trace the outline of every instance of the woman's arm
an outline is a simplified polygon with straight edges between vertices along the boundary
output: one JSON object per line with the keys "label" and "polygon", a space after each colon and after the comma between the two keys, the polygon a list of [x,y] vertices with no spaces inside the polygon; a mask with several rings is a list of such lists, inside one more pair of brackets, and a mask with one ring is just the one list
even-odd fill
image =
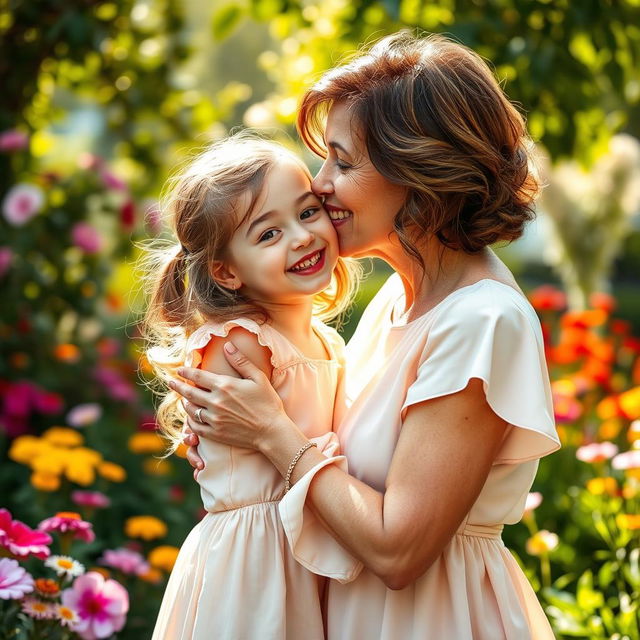
{"label": "woman's arm", "polygon": [[[493,412],[486,401],[481,381],[474,378],[463,391],[415,405],[408,410],[387,477],[385,491],[381,493],[330,464],[320,471],[312,481],[308,502],[327,527],[343,545],[391,588],[398,589],[405,587],[425,572],[449,542],[481,491],[505,433],[506,423]],[[284,413],[267,381],[240,352],[228,354],[230,362],[245,380],[222,379],[189,369],[184,375],[205,389],[215,387],[213,394],[196,389],[175,388],[196,404],[188,409],[191,415],[197,405],[210,407],[211,425],[192,425],[198,436],[259,449],[267,456],[284,476],[293,457],[307,439]],[[293,483],[323,459],[322,453],[311,448],[302,457],[294,469]],[[229,416],[233,416],[237,428],[232,427]]]}

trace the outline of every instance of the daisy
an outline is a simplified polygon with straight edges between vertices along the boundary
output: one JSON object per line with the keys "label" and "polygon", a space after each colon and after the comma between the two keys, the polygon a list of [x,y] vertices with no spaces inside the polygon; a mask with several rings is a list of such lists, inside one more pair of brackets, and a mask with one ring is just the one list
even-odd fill
{"label": "daisy", "polygon": [[55,615],[54,606],[51,604],[32,597],[27,597],[21,602],[22,611],[31,617],[37,619],[52,619]]}
{"label": "daisy", "polygon": [[61,604],[55,606],[55,612],[56,618],[60,621],[62,626],[66,626],[72,628],[81,620],[75,610],[67,606]]}
{"label": "daisy", "polygon": [[85,567],[80,563],[68,556],[62,556],[54,555],[45,560],[45,565],[53,569],[60,576],[65,576],[74,577],[82,575],[85,571]]}

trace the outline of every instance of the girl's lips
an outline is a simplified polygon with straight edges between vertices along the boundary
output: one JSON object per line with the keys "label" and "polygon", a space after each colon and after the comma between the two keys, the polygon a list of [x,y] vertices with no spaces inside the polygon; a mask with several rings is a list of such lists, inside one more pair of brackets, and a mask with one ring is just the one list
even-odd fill
{"label": "girl's lips", "polygon": [[319,258],[316,263],[304,269],[298,270],[289,269],[288,271],[297,275],[312,275],[320,271],[324,268],[325,262],[325,250],[324,248],[320,250],[312,253],[305,257],[296,264],[298,264],[314,256],[318,253],[320,254]]}

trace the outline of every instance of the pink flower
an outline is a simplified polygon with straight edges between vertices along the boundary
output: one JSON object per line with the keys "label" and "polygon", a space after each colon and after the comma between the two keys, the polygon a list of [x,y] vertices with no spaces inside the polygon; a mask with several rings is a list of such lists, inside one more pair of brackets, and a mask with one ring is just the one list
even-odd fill
{"label": "pink flower", "polygon": [[149,232],[153,234],[158,234],[162,229],[162,211],[158,202],[154,200],[149,199],[142,202],[141,207],[144,212],[145,225]]}
{"label": "pink flower", "polygon": [[95,539],[95,535],[92,529],[92,523],[82,520],[79,514],[71,512],[59,512],[53,517],[43,520],[37,527],[42,531],[55,531],[63,534],[68,533],[73,533],[73,539],[80,539],[86,542],[91,542]]}
{"label": "pink flower", "polygon": [[0,247],[0,278],[2,278],[8,271],[11,265],[13,258],[13,252],[11,248],[7,247]]}
{"label": "pink flower", "polygon": [[102,416],[102,409],[100,405],[96,403],[86,403],[78,405],[69,411],[66,417],[68,424],[74,427],[84,427],[94,423]]}
{"label": "pink flower", "polygon": [[102,246],[102,239],[98,231],[91,224],[84,222],[79,222],[73,226],[71,233],[73,244],[88,254],[94,254],[99,252]]}
{"label": "pink flower", "polygon": [[601,462],[609,459],[616,455],[618,451],[618,447],[614,444],[610,442],[604,442],[602,443],[591,443],[591,444],[579,447],[576,452],[576,457],[580,460],[588,463]]}
{"label": "pink flower", "polygon": [[12,554],[20,558],[25,558],[32,554],[41,559],[46,559],[50,554],[49,546],[53,539],[46,533],[37,530],[33,530],[23,523],[17,520],[13,520],[11,514],[7,509],[0,508],[0,545],[6,549]]}
{"label": "pink flower", "polygon": [[62,396],[56,393],[44,391],[36,387],[34,390],[33,399],[35,407],[40,413],[50,415],[57,414],[61,412],[64,406],[64,402]]}
{"label": "pink flower", "polygon": [[145,573],[150,569],[150,565],[146,561],[142,555],[132,550],[123,548],[112,550],[106,550],[99,560],[100,563],[129,575],[139,575]]}
{"label": "pink flower", "polygon": [[527,496],[524,511],[524,515],[527,515],[537,508],[541,503],[543,498],[541,493],[537,492],[530,492]]}
{"label": "pink flower", "polygon": [[634,449],[617,455],[613,458],[612,463],[613,468],[621,470],[636,469],[640,468],[640,450]]}
{"label": "pink flower", "polygon": [[8,415],[18,417],[24,417],[29,415],[32,408],[32,404],[34,385],[25,381],[18,381],[7,388],[4,397],[4,410]]}
{"label": "pink flower", "polygon": [[76,490],[71,493],[71,498],[77,505],[92,508],[105,508],[110,506],[111,502],[110,498],[101,492],[95,491],[88,491]]}
{"label": "pink flower", "polygon": [[63,591],[61,596],[63,605],[76,611],[80,619],[74,627],[74,631],[84,640],[96,640],[102,638],[107,638],[124,627],[129,606],[129,598],[126,589],[114,580],[107,580],[100,574],[96,572],[89,572],[75,580],[72,587]]}
{"label": "pink flower", "polygon": [[32,592],[34,588],[34,581],[31,575],[27,573],[25,569],[19,565],[16,560],[8,558],[0,558],[0,599],[20,599],[28,593]]}
{"label": "pink flower", "polygon": [[21,183],[12,187],[5,196],[3,203],[3,213],[7,221],[14,226],[22,226],[37,214],[43,208],[45,201],[44,194],[40,188],[33,184]]}
{"label": "pink flower", "polygon": [[7,130],[0,133],[0,151],[5,152],[11,152],[21,150],[27,147],[29,142],[29,135],[15,129]]}
{"label": "pink flower", "polygon": [[104,167],[100,172],[100,176],[104,185],[108,189],[119,191],[126,191],[127,187],[126,183],[114,174]]}

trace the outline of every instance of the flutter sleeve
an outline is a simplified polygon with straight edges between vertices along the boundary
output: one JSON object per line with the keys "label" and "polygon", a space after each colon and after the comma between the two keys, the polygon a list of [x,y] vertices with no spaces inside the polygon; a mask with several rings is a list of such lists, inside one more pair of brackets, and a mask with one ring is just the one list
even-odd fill
{"label": "flutter sleeve", "polygon": [[297,481],[279,503],[279,513],[292,554],[297,561],[313,573],[335,579],[342,583],[350,582],[357,577],[362,569],[362,563],[356,559],[340,545],[306,504],[306,499],[311,483],[318,472],[326,466],[334,464],[347,473],[347,462],[345,457],[338,454],[339,444],[336,434],[332,432],[311,440],[318,443],[319,450],[325,455],[326,459],[320,462]]}
{"label": "flutter sleeve", "polygon": [[409,388],[402,409],[403,418],[409,406],[428,400],[459,392],[474,378],[482,380],[487,402],[494,412],[511,426],[496,458],[495,463],[511,464],[539,458],[556,450],[559,446],[554,420],[553,406],[540,326],[537,317],[524,298],[513,290],[506,290],[506,285],[493,284],[476,289],[472,295],[462,296],[440,310],[431,327],[420,361],[415,382]]}

